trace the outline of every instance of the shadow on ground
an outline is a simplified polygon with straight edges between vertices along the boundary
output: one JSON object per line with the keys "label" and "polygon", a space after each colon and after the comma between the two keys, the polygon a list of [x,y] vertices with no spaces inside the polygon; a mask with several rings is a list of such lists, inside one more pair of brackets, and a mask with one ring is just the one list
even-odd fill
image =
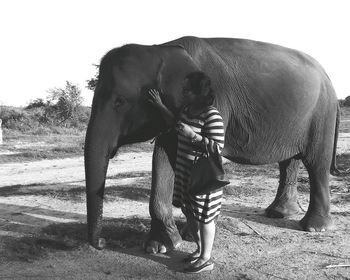
{"label": "shadow on ground", "polygon": [[[58,251],[63,251],[84,250],[88,248],[87,243],[87,237],[86,216],[81,214],[64,212],[34,207],[29,207],[14,205],[0,204],[0,210],[3,212],[11,213],[11,219],[6,220],[2,219],[1,222],[2,237],[0,242],[3,253],[0,254],[0,258],[7,260],[24,261],[32,261],[46,256],[50,253]],[[124,218],[104,219],[101,237],[105,238],[107,243],[106,250],[122,252],[128,254],[136,255],[163,262],[167,262],[167,258],[145,254],[142,248],[145,240],[147,239],[150,228],[150,219],[144,219],[136,217]],[[244,207],[240,206],[235,208],[231,206],[223,208],[223,215],[255,222],[263,224],[292,229],[298,229],[294,220],[270,219],[262,215],[262,209],[258,208]],[[62,219],[63,216],[66,221],[74,221],[72,222],[52,223],[52,218]],[[170,256],[177,258],[183,257],[184,253],[178,252],[173,252]],[[184,226],[184,220],[178,220],[177,224],[180,229]],[[241,231],[235,232],[231,230],[233,234],[241,235]],[[224,226],[219,221],[219,227]],[[226,224],[225,227],[230,227],[230,224]],[[166,265],[171,266],[170,261]]]}
{"label": "shadow on ground", "polygon": [[[58,199],[74,202],[81,202],[85,201],[86,190],[83,182],[72,182],[49,184],[38,183],[23,185],[22,184],[5,186],[0,188],[0,196],[6,197],[23,196],[46,196]],[[149,200],[151,190],[151,180],[147,173],[142,172],[133,174],[127,173],[121,173],[120,175],[107,178],[110,179],[117,179],[132,178],[131,182],[123,184],[114,185],[106,187],[104,196],[105,202],[111,202],[119,198],[117,197],[131,200],[148,202]]]}
{"label": "shadow on ground", "polygon": [[[85,221],[87,216],[79,214],[64,212],[33,207],[29,207],[14,205],[0,204],[0,212],[12,213],[11,219],[0,219],[0,260],[5,262],[12,261],[30,262],[44,258],[51,254],[59,252],[76,251],[80,251],[84,254],[93,251],[98,251],[87,245],[87,227]],[[106,238],[106,249],[102,252],[109,253],[118,252],[130,255],[138,256],[162,263],[172,270],[176,270],[180,259],[184,257],[185,253],[178,251],[173,251],[166,255],[150,255],[145,253],[143,249],[144,243],[147,238],[150,227],[150,219],[144,219],[136,217],[122,218],[104,219],[101,237]],[[47,219],[57,218],[61,220],[63,216],[67,220],[74,220],[75,222],[53,223]],[[183,221],[177,221],[179,228],[183,226]]]}
{"label": "shadow on ground", "polygon": [[[49,253],[58,250],[63,251],[67,251],[80,249],[87,244],[87,227],[85,221],[87,216],[74,213],[69,213],[37,208],[2,204],[0,208],[6,208],[9,213],[14,206],[18,210],[11,215],[11,219],[1,219],[1,243],[2,252],[1,257],[10,260],[29,261],[43,257]],[[135,217],[123,219],[104,219],[103,224],[103,228],[101,236],[105,238],[107,242],[107,250],[123,250],[137,247],[141,248],[144,240],[146,239],[150,226],[150,219],[142,219]],[[59,218],[65,217],[67,221],[72,220],[77,222],[51,223],[48,219]]]}
{"label": "shadow on ground", "polygon": [[[292,218],[288,219],[278,218],[272,218],[266,217],[264,213],[265,209],[257,207],[249,207],[236,204],[230,205],[223,205],[221,215],[224,217],[228,217],[235,218],[244,223],[249,227],[250,225],[244,221],[250,221],[256,223],[274,227],[289,229],[301,231],[303,229],[299,225],[299,221]],[[240,235],[240,231],[236,234]]]}

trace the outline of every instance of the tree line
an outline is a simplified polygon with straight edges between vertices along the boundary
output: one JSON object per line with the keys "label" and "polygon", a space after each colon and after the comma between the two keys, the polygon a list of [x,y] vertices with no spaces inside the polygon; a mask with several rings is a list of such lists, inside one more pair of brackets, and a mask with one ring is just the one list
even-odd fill
{"label": "tree line", "polygon": [[348,96],[344,99],[340,99],[339,102],[340,106],[343,107],[350,107],[350,96]]}
{"label": "tree line", "polygon": [[2,124],[3,128],[11,129],[26,132],[38,131],[38,134],[46,133],[51,133],[55,131],[59,131],[56,127],[69,128],[74,128],[79,130],[83,130],[86,128],[90,114],[90,108],[88,107],[82,106],[83,99],[81,95],[81,89],[72,82],[66,81],[65,86],[61,88],[53,88],[48,90],[48,95],[45,99],[39,98],[32,100],[25,108],[19,108],[7,106],[0,106],[0,119],[2,119]]}

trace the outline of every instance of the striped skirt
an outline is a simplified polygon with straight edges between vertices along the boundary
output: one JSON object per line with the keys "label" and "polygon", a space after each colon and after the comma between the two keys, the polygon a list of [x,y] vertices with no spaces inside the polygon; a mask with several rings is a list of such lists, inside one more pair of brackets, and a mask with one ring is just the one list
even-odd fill
{"label": "striped skirt", "polygon": [[201,195],[193,195],[189,194],[186,182],[188,182],[188,177],[178,181],[175,174],[175,182],[173,200],[173,206],[178,207],[184,208],[188,211],[193,214],[194,218],[200,222],[205,223],[209,223],[219,216],[220,213],[222,201],[223,192],[222,188],[210,193]]}

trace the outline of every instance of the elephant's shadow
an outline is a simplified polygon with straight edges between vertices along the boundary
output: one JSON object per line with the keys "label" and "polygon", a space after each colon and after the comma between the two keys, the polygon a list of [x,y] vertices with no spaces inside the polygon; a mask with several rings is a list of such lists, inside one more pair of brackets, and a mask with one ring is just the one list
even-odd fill
{"label": "elephant's shadow", "polygon": [[[71,251],[82,250],[88,252],[93,252],[97,250],[87,244],[87,226],[85,222],[72,222],[68,223],[58,223],[50,224],[42,228],[40,232],[20,237],[13,236],[9,237],[4,237],[1,242],[4,249],[4,254],[0,254],[0,257],[10,260],[19,261],[30,261],[44,258],[49,253],[61,251]],[[150,219],[135,217],[129,218],[120,218],[104,219],[102,227],[101,237],[106,238],[106,246],[105,251],[113,252],[144,258],[162,264],[170,270],[180,272],[183,268],[181,260],[187,253],[178,250],[170,252],[166,254],[147,254],[143,248],[144,244],[148,237],[151,221]],[[48,210],[48,214],[59,217],[60,211],[52,211]],[[74,218],[78,218],[82,221],[84,217],[77,217],[75,214]],[[177,226],[181,227],[183,223],[179,222]],[[37,210],[27,208],[26,211]],[[6,227],[11,226],[9,223]]]}
{"label": "elephant's shadow", "polygon": [[[132,217],[128,218],[120,218],[104,219],[101,236],[106,239],[106,247],[104,250],[117,252],[123,254],[147,259],[161,264],[171,271],[181,272],[185,264],[181,261],[188,253],[192,245],[189,243],[184,243],[179,249],[171,251],[165,254],[149,254],[144,251],[144,243],[147,239],[149,230],[151,226],[151,220],[145,218]],[[54,241],[50,240],[44,245],[60,249],[64,248],[64,250],[77,249],[82,247],[92,249],[87,244],[86,223],[68,223],[66,224],[53,224],[46,227],[41,231],[47,236],[52,236]],[[263,209],[259,208],[240,207],[240,209],[236,209],[231,207],[223,207],[222,215],[218,222],[218,228],[222,227],[225,222],[225,217],[229,216],[249,223],[257,229],[258,227],[249,222],[254,222],[258,224],[275,227],[294,230],[301,230],[296,220],[280,219],[274,219],[268,218],[263,215]],[[183,228],[186,223],[182,220],[177,220],[176,222],[179,229]],[[232,234],[240,235],[245,232],[236,232],[232,231]]]}
{"label": "elephant's shadow", "polygon": [[[188,254],[179,250],[174,250],[164,254],[149,254],[145,252],[144,247],[145,242],[148,238],[148,233],[150,228],[151,220],[137,217],[131,217],[129,218],[120,218],[106,219],[103,223],[101,237],[105,238],[106,242],[106,246],[104,250],[114,251],[120,253],[143,258],[162,264],[170,270],[177,272],[182,272],[184,264],[180,261]],[[73,239],[79,248],[84,247],[89,249],[87,250],[96,250],[87,244],[86,224],[70,223],[72,224],[53,224],[43,229],[43,233],[50,236],[53,235],[62,240],[62,237],[68,239]],[[184,222],[178,221],[177,224],[179,228],[184,227]]]}
{"label": "elephant's shadow", "polygon": [[[289,218],[270,218],[265,215],[265,209],[257,207],[249,207],[236,204],[231,205],[223,205],[221,212],[221,218],[226,217],[237,219],[245,223],[245,221],[253,222],[259,224],[272,227],[293,230],[301,231],[302,229],[299,223],[299,219],[303,216],[303,213],[300,213]],[[248,227],[249,225],[247,222],[246,224]]]}
{"label": "elephant's shadow", "polygon": [[[103,224],[101,237],[106,238],[106,251],[119,253],[147,259],[162,264],[170,270],[177,272],[182,272],[184,265],[181,261],[189,251],[194,248],[194,244],[184,242],[179,249],[170,252],[166,254],[147,254],[143,248],[143,244],[147,240],[149,231],[151,226],[151,219],[141,218],[136,217],[104,219]],[[84,250],[90,251],[91,247],[87,245],[87,226],[85,222],[72,222],[70,223],[56,223],[45,226],[38,234],[22,237],[10,237],[3,239],[4,249],[7,252],[5,257],[18,260],[26,260],[42,258],[49,252]],[[262,216],[260,208],[249,208],[241,207],[240,209],[230,208],[224,206],[222,216],[218,225],[220,227],[226,216],[249,220],[259,223],[277,227],[296,229],[296,222],[292,220],[270,219]],[[62,213],[45,209],[48,215],[55,217],[61,217]],[[76,214],[71,217],[80,221],[85,221],[85,215],[77,216]],[[176,222],[179,229],[184,226],[184,220],[177,220]],[[35,212],[40,209],[26,209],[21,209],[22,212]],[[14,230],[13,225],[9,224],[10,229]],[[232,232],[232,234],[241,234],[238,232]],[[12,215],[15,220],[17,215]],[[19,218],[24,215],[18,215]],[[33,216],[32,219],[38,219]]]}

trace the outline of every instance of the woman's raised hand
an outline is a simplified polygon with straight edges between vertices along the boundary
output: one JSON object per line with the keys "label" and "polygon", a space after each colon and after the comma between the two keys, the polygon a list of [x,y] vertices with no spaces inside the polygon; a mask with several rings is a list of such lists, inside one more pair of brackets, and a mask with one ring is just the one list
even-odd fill
{"label": "woman's raised hand", "polygon": [[152,104],[156,106],[160,106],[164,104],[162,102],[161,100],[159,91],[155,89],[150,89],[148,92],[148,101]]}

